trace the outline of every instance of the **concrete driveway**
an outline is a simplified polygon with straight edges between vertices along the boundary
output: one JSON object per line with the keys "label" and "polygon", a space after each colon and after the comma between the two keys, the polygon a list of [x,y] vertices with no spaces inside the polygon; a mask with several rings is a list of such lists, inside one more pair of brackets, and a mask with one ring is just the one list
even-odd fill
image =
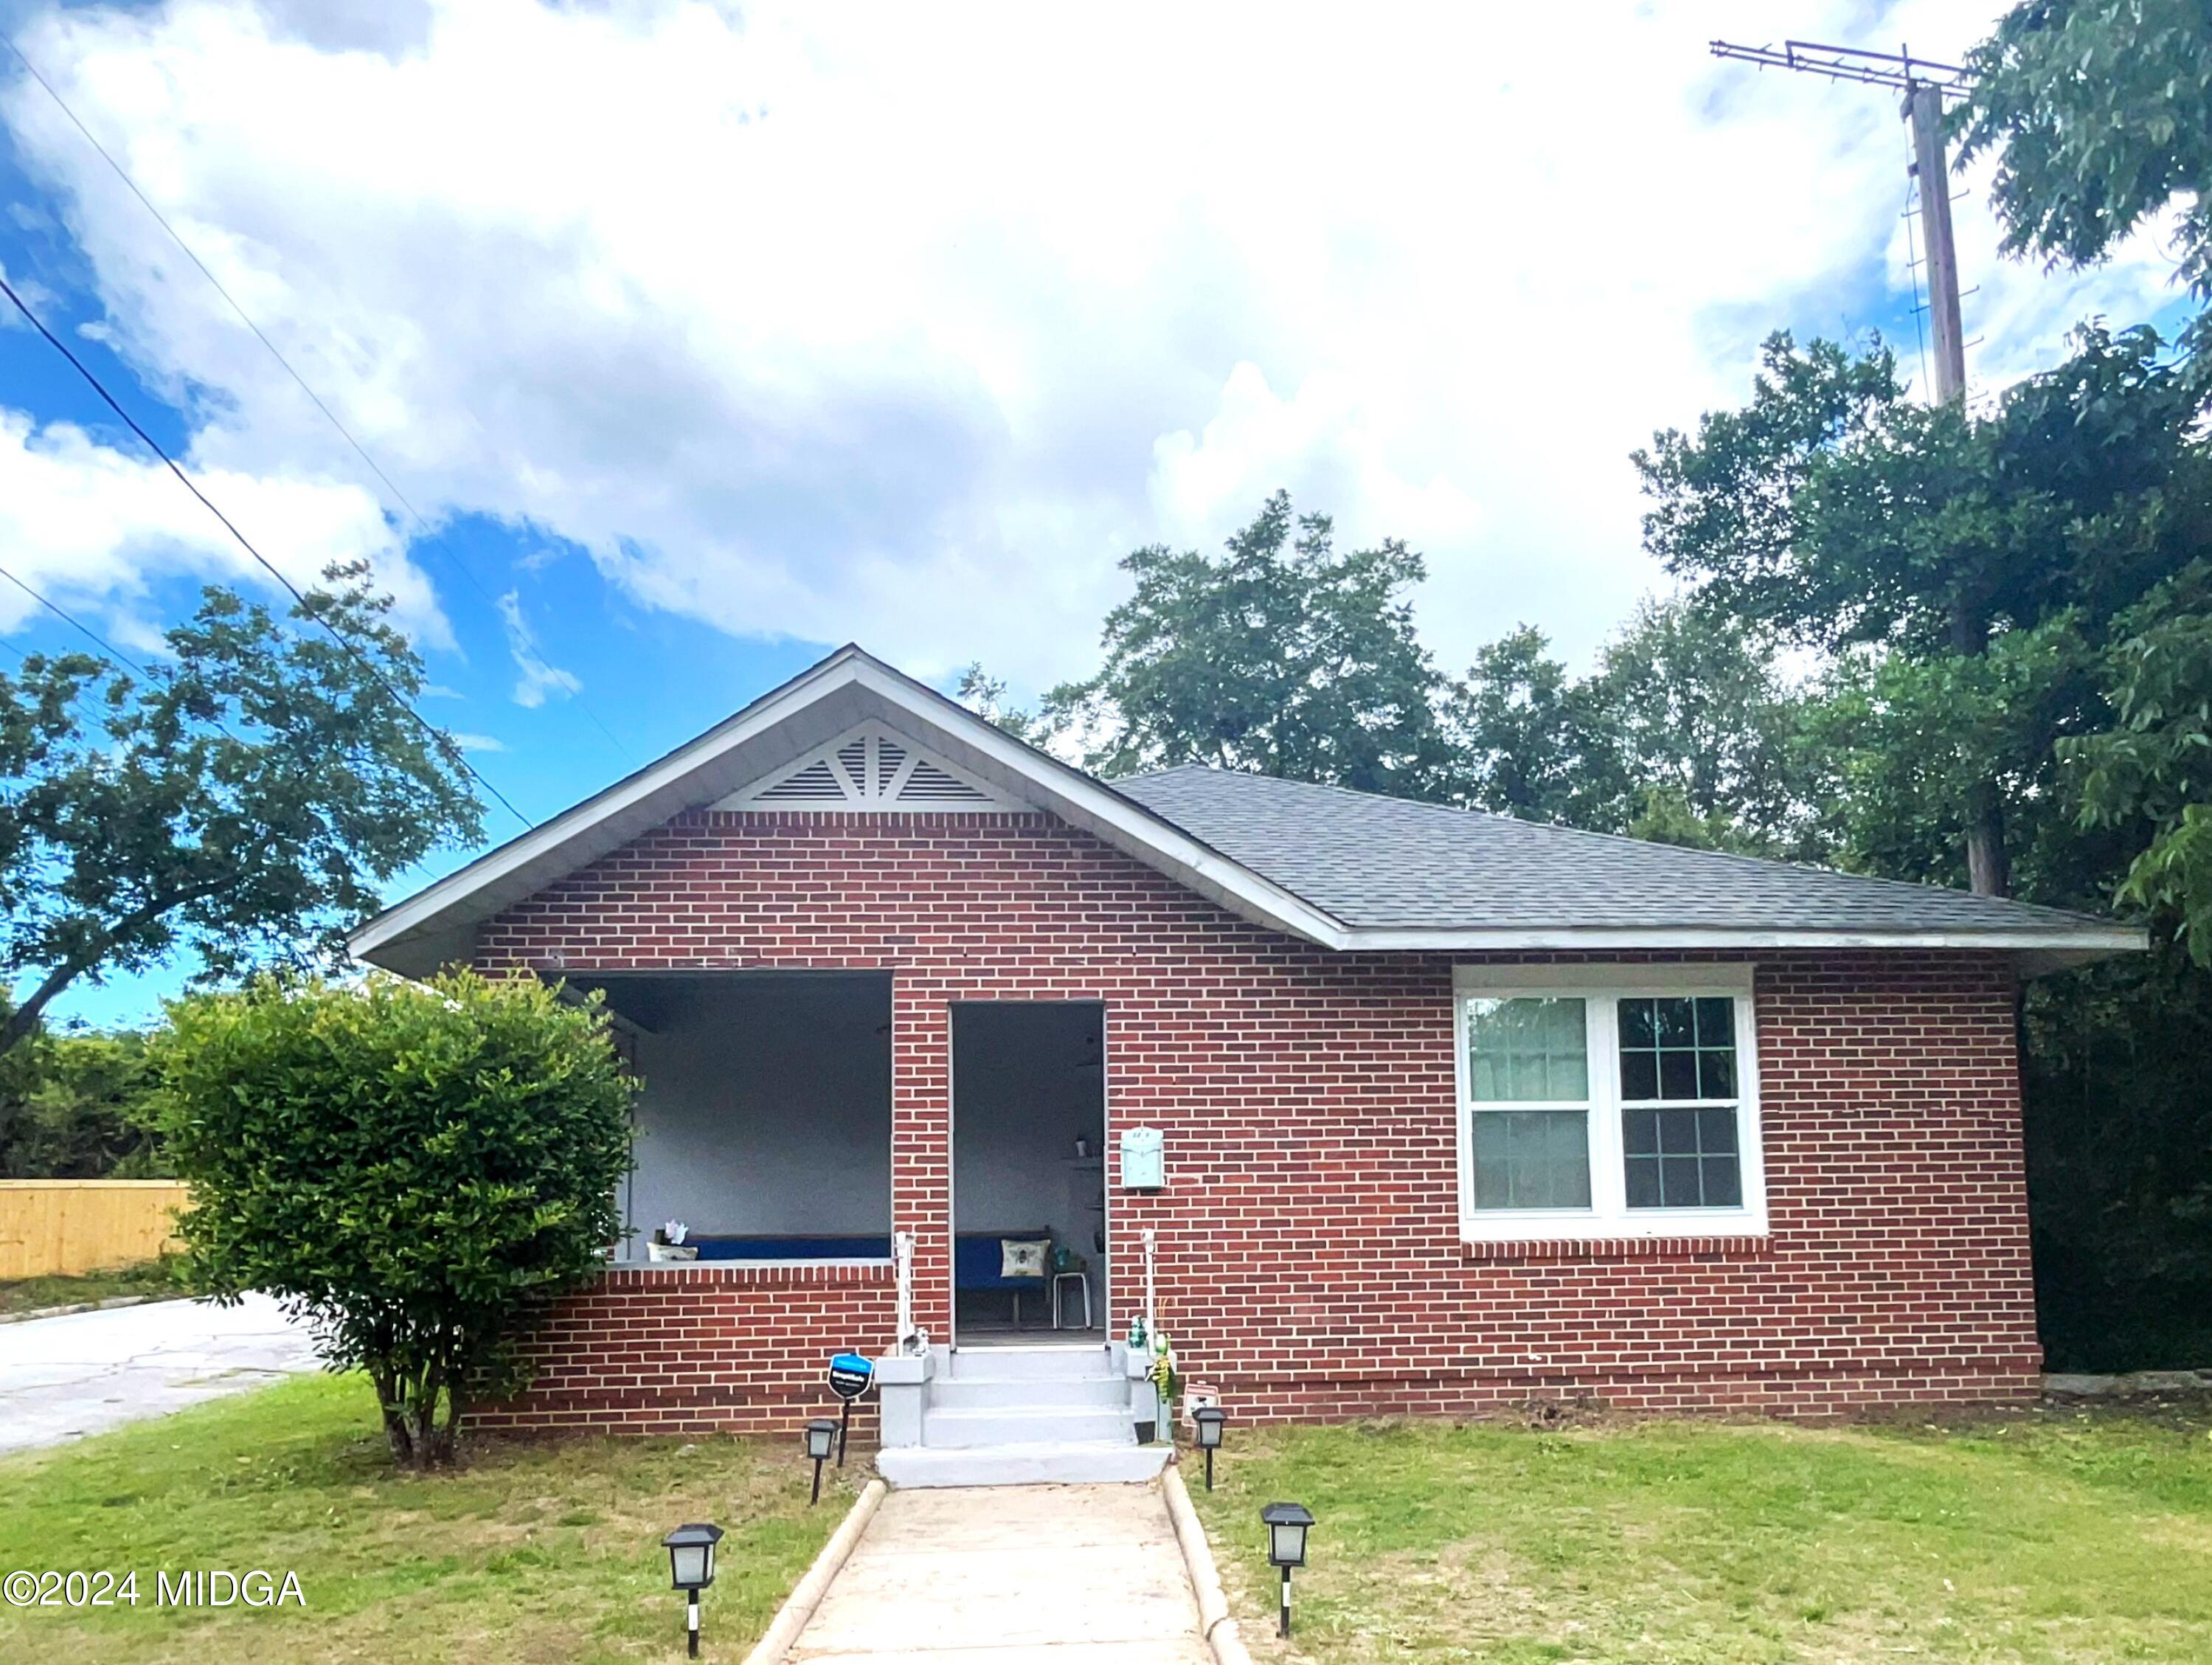
{"label": "concrete driveway", "polygon": [[175,1301],[73,1314],[0,1326],[0,1452],[58,1443],[319,1368],[307,1329],[287,1320],[274,1299],[256,1294],[228,1310],[199,1301]]}

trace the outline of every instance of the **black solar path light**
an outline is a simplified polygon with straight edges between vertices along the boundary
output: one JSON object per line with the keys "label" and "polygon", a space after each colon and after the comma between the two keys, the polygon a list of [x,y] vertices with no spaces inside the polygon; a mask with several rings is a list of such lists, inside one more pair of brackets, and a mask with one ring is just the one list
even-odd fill
{"label": "black solar path light", "polygon": [[1269,1533],[1268,1551],[1270,1562],[1280,1570],[1281,1577],[1279,1635],[1287,1638],[1291,1633],[1291,1570],[1305,1565],[1307,1534],[1315,1517],[1304,1505],[1295,1503],[1273,1503],[1264,1507],[1261,1516]]}
{"label": "black solar path light", "polygon": [[697,1659],[700,1652],[700,1593],[714,1582],[716,1545],[724,1534],[720,1527],[709,1523],[685,1523],[666,1535],[662,1540],[670,1555],[672,1586],[687,1595],[688,1656]]}
{"label": "black solar path light", "polygon": [[1197,1443],[1205,1455],[1206,1488],[1210,1492],[1213,1489],[1214,1452],[1221,1446],[1226,1413],[1218,1405],[1202,1405],[1194,1408],[1192,1413]]}
{"label": "black solar path light", "polygon": [[808,1421],[805,1432],[805,1453],[814,1464],[812,1491],[809,1504],[818,1503],[823,1463],[832,1455],[836,1444],[839,1425],[836,1419],[818,1418]]}

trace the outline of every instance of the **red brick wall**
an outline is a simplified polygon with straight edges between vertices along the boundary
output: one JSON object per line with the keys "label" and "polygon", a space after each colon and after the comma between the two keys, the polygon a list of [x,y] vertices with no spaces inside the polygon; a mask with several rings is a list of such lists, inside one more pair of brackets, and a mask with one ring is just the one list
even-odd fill
{"label": "red brick wall", "polygon": [[[2023,1396],[2040,1364],[2033,1324],[2009,972],[1997,957],[1927,952],[1757,955],[1770,1240],[1467,1247],[1457,1236],[1449,955],[1331,953],[1247,924],[1095,840],[1040,815],[854,816],[790,812],[688,815],[486,923],[478,940],[482,964],[568,969],[858,967],[893,972],[894,1222],[920,1232],[918,1316],[938,1336],[949,1328],[948,1005],[964,1000],[1093,1000],[1105,1002],[1109,1163],[1116,1127],[1148,1124],[1165,1132],[1170,1187],[1157,1197],[1110,1193],[1124,1290],[1132,1290],[1138,1229],[1158,1229],[1160,1310],[1188,1372],[1222,1385],[1242,1416],[1474,1410],[1542,1394],[1651,1408],[1746,1407],[1814,1415],[1881,1401]],[[586,1300],[547,1345],[566,1374],[562,1413],[647,1426],[669,1377],[648,1333],[686,1317],[641,1273]],[[888,1288],[867,1340],[889,1340]],[[717,1390],[704,1382],[679,1384],[695,1408]]]}
{"label": "red brick wall", "polygon": [[[562,1428],[691,1435],[717,1430],[755,1434],[795,1434],[809,1417],[836,1413],[837,1403],[824,1382],[827,1358],[860,1335],[887,1335],[893,1327],[894,1279],[886,1266],[783,1267],[697,1265],[609,1272],[592,1288],[562,1301],[527,1344],[537,1380],[520,1400],[471,1412],[475,1428],[524,1431]],[[855,1433],[874,1438],[873,1398],[855,1407]]]}

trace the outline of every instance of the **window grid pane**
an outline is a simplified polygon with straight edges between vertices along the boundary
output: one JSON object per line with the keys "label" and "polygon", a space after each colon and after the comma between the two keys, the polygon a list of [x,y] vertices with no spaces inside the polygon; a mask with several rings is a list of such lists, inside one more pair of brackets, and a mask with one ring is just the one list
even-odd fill
{"label": "window grid pane", "polygon": [[1724,997],[1643,997],[1620,1000],[1617,1005],[1620,1089],[1623,1103],[1735,1099],[1737,1096],[1733,998]]}
{"label": "window grid pane", "polygon": [[1741,1206],[1741,1191],[1735,1109],[1725,1108],[1689,1109],[1624,1108],[1622,1120],[1626,1201],[1631,1209]]}
{"label": "window grid pane", "polygon": [[1587,1102],[1589,1093],[1585,1000],[1575,998],[1474,1000],[1467,1006],[1469,1091],[1476,1103]]}
{"label": "window grid pane", "polygon": [[1587,1112],[1579,1110],[1506,1111],[1479,1109],[1472,1114],[1475,1207],[1480,1211],[1555,1208],[1589,1208],[1591,1201]]}

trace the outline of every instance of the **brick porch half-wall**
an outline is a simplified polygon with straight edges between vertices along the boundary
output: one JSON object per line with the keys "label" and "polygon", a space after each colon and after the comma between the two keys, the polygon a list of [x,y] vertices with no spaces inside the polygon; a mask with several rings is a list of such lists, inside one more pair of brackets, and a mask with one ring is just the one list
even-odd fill
{"label": "brick porch half-wall", "polygon": [[[698,1265],[611,1270],[590,1288],[560,1302],[527,1343],[536,1381],[519,1400],[471,1411],[472,1427],[514,1431],[573,1429],[639,1433],[693,1434],[717,1431],[760,1434],[793,1432],[808,1417],[836,1413],[838,1403],[825,1387],[825,1361],[860,1336],[889,1335],[893,1326],[894,1278],[887,1264],[811,1267]],[[875,1416],[872,1397],[854,1407],[854,1437],[872,1441]]]}
{"label": "brick porch half-wall", "polygon": [[[1884,1402],[2024,1399],[2038,1384],[2010,969],[2000,957],[1938,951],[1593,955],[1601,960],[1754,959],[1771,1236],[1767,1240],[1467,1246],[1457,1233],[1450,964],[1477,955],[1330,952],[1248,923],[1091,837],[1041,814],[695,813],[679,818],[486,922],[477,957],[489,969],[870,969],[892,973],[894,1224],[917,1231],[917,1316],[938,1337],[949,1329],[949,1006],[955,1001],[1089,1000],[1105,1002],[1110,1226],[1130,1289],[1139,1230],[1158,1230],[1160,1313],[1188,1375],[1222,1388],[1241,1418],[1474,1412],[1536,1397],[1591,1397],[1626,1407],[1832,1414]],[[620,1273],[559,1314],[544,1341],[550,1375],[514,1413],[534,1421],[630,1427],[760,1426],[780,1383],[817,1381],[830,1346],[890,1341],[890,1288],[737,1287],[726,1297],[672,1293],[649,1273]],[[1164,1133],[1170,1188],[1152,1196],[1119,1190],[1115,1132],[1138,1124]],[[755,1340],[694,1370],[678,1364],[699,1320],[752,1331]],[[780,1343],[799,1350],[782,1374],[761,1355]]]}

